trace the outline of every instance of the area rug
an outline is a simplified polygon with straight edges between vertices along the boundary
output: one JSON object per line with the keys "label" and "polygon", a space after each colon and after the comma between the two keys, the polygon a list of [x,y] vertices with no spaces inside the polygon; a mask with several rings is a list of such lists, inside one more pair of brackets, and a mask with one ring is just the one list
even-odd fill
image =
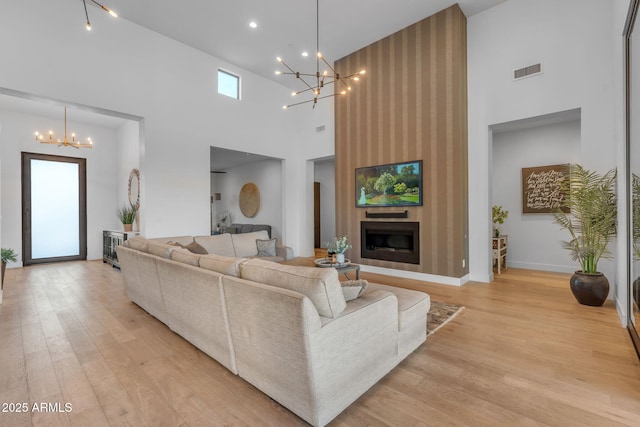
{"label": "area rug", "polygon": [[429,336],[433,334],[450,321],[460,314],[464,308],[464,306],[442,302],[432,300],[430,310],[427,315],[427,335]]}

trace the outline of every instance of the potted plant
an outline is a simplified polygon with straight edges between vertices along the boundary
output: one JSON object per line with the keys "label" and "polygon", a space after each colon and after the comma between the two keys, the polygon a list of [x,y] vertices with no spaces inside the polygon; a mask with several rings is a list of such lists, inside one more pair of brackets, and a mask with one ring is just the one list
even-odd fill
{"label": "potted plant", "polygon": [[353,246],[349,244],[346,235],[340,238],[334,238],[334,242],[332,248],[336,254],[336,261],[341,264],[345,262],[345,257],[344,253]]}
{"label": "potted plant", "polygon": [[508,211],[502,209],[502,206],[494,205],[492,208],[492,217],[494,228],[494,237],[500,237],[500,231],[497,225],[498,224],[502,225],[508,217]]}
{"label": "potted plant", "polygon": [[563,247],[570,251],[572,259],[580,262],[581,270],[576,271],[570,280],[571,291],[580,304],[592,306],[600,306],[604,304],[609,292],[609,283],[607,279],[597,268],[599,259],[612,257],[607,246],[616,233],[616,221],[617,213],[615,189],[616,170],[611,170],[603,175],[588,170],[579,165],[573,165],[570,170],[568,177],[562,184],[561,189],[564,195],[565,205],[570,208],[570,213],[563,212],[559,209],[554,215],[555,221],[563,228],[569,231],[572,240],[563,242]]}
{"label": "potted plant", "polygon": [[137,210],[135,206],[130,203],[128,207],[126,205],[117,212],[118,217],[124,227],[124,231],[127,232],[132,231],[134,221],[136,217]]}
{"label": "potted plant", "polygon": [[3,284],[5,275],[6,265],[9,262],[17,262],[17,255],[13,249],[7,248],[1,248],[1,271],[2,277],[0,285],[0,290],[3,289]]}

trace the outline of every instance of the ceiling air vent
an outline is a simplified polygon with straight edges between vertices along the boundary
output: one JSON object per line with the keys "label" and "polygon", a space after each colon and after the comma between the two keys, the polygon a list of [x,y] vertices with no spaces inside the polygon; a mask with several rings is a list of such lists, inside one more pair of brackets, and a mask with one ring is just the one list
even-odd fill
{"label": "ceiling air vent", "polygon": [[531,65],[520,69],[514,70],[514,80],[517,80],[535,75],[542,73],[542,63]]}

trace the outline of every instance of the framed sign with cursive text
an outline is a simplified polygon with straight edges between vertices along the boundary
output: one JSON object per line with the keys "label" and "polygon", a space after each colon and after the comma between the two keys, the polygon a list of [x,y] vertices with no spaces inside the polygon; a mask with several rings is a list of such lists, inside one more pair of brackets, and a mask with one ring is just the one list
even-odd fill
{"label": "framed sign with cursive text", "polygon": [[554,165],[526,168],[522,168],[522,213],[552,213],[557,212],[558,208],[565,212],[569,213],[569,208],[565,205],[562,189],[563,182],[568,178],[569,168],[569,164],[562,164],[558,165]]}

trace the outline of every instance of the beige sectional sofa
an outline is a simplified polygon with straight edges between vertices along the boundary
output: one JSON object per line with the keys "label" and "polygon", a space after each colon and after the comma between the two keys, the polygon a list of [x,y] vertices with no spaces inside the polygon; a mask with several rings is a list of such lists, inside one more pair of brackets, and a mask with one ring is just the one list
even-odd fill
{"label": "beige sectional sofa", "polygon": [[346,302],[336,269],[331,268],[295,267],[254,258],[188,254],[164,242],[135,237],[117,248],[127,294],[131,300],[220,363],[314,426],[322,426],[330,421],[397,365],[426,339],[426,318],[430,305],[429,296],[425,293],[371,283],[359,297]]}
{"label": "beige sectional sofa", "polygon": [[[210,254],[215,254],[230,257],[243,257],[251,258],[259,256],[258,251],[256,244],[256,240],[275,240],[270,238],[267,230],[261,230],[257,231],[240,234],[232,234],[226,233],[217,235],[168,237],[151,239],[154,241],[165,243],[171,242],[185,245],[194,242],[200,245]],[[260,256],[263,259],[278,262],[293,259],[293,252],[291,248],[286,246],[275,244],[275,254],[271,256]]]}

